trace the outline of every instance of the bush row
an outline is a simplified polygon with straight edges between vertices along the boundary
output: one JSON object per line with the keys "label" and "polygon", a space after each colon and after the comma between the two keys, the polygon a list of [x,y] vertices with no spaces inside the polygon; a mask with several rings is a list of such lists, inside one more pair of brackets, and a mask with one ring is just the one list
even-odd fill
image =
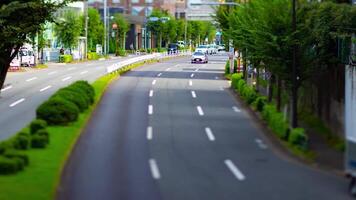
{"label": "bush row", "polygon": [[73,61],[73,59],[72,55],[66,54],[64,55],[60,55],[59,58],[59,62],[62,63],[69,63]]}
{"label": "bush row", "polygon": [[35,120],[31,122],[29,127],[29,131],[21,131],[11,138],[7,140],[0,143],[0,174],[13,174],[24,169],[29,163],[29,158],[23,151],[33,148],[45,148],[49,141],[49,135],[46,129],[47,125],[46,121],[40,120]]}
{"label": "bush row", "polygon": [[[225,75],[228,74],[230,74],[230,61],[229,59],[226,63],[225,68]],[[238,68],[237,64],[237,61],[238,60],[234,59],[234,68],[233,73],[237,73],[237,66]]]}
{"label": "bush row", "polygon": [[50,125],[65,125],[69,123],[77,120],[79,113],[84,111],[94,102],[94,98],[95,94],[94,89],[88,82],[84,81],[78,81],[66,87],[59,90],[46,101],[37,108],[36,113],[37,119],[41,119],[46,121]]}
{"label": "bush row", "polygon": [[262,114],[262,118],[266,121],[269,126],[278,137],[303,150],[306,150],[308,141],[307,135],[305,133],[304,129],[298,128],[290,129],[289,125],[283,114],[283,113],[277,111],[276,107],[272,104],[268,104],[267,98],[258,94],[253,87],[247,85],[245,81],[242,77],[242,74],[236,73],[231,76],[231,84],[232,88],[236,90],[240,95],[248,104],[252,104],[254,108]]}
{"label": "bush row", "polygon": [[97,60],[101,57],[95,52],[88,52],[87,55],[87,59],[90,60]]}

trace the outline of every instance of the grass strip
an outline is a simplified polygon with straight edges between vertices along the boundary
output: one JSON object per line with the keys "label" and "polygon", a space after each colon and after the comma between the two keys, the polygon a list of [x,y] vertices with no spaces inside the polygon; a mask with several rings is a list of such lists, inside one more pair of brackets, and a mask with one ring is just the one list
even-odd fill
{"label": "grass strip", "polygon": [[[157,62],[157,59],[133,64],[123,68],[120,70],[102,77],[98,79],[92,84],[96,92],[95,103],[88,109],[79,115],[79,119],[77,121],[66,126],[49,126],[47,127],[50,137],[50,144],[44,149],[32,149],[24,151],[29,157],[30,163],[28,167],[23,171],[18,172],[17,174],[0,176],[0,199],[9,200],[43,200],[54,199],[57,186],[58,186],[63,168],[79,136],[96,107],[109,84],[119,76],[133,68],[140,66],[146,63],[150,63]],[[28,126],[23,129],[28,131]]]}

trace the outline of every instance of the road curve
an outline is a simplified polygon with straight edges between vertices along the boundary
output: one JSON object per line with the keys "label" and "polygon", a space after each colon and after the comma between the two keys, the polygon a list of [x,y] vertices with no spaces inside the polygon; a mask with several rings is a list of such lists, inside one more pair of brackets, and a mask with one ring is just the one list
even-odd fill
{"label": "road curve", "polygon": [[225,55],[210,56],[208,64],[190,64],[187,57],[150,65],[136,69],[122,76],[109,87],[73,152],[65,168],[57,194],[57,199],[62,200],[100,199],[111,200],[211,200],[259,199],[274,200],[344,200],[351,199],[346,192],[347,180],[337,176],[286,160],[276,154],[268,140],[252,121],[248,114],[228,91],[228,82],[222,79]]}

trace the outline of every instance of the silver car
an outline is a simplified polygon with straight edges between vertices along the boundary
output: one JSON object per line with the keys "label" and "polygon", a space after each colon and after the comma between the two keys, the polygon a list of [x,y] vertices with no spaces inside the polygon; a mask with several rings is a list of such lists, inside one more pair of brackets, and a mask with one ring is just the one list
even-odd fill
{"label": "silver car", "polygon": [[208,58],[207,54],[199,51],[198,52],[194,52],[191,59],[191,63],[208,63]]}

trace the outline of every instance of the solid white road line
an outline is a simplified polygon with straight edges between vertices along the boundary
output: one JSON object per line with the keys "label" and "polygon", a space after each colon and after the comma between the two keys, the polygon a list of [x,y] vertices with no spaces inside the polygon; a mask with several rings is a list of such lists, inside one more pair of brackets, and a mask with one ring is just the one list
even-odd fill
{"label": "solid white road line", "polygon": [[20,99],[9,105],[9,107],[13,107],[23,102],[24,100],[25,102],[25,98],[21,98],[23,99]]}
{"label": "solid white road line", "polygon": [[193,98],[196,98],[197,97],[195,91],[191,91],[191,94]]}
{"label": "solid white road line", "polygon": [[208,126],[207,128],[206,126],[205,131],[210,141],[215,141],[215,137],[210,128]]}
{"label": "solid white road line", "polygon": [[153,80],[152,83],[152,85],[155,85],[156,84],[156,80]]}
{"label": "solid white road line", "polygon": [[37,79],[37,77],[33,77],[33,78],[28,79],[25,81],[29,82]]}
{"label": "solid white road line", "polygon": [[160,77],[162,74],[163,73],[160,73],[156,76]]}
{"label": "solid white road line", "polygon": [[234,106],[231,108],[235,111],[233,112],[241,112],[241,111],[238,107]]}
{"label": "solid white road line", "polygon": [[62,81],[66,81],[72,78],[70,75],[69,77],[63,78]]}
{"label": "solid white road line", "polygon": [[192,80],[189,80],[189,86],[192,86],[193,84]]}
{"label": "solid white road line", "polygon": [[46,90],[51,88],[53,86],[50,85],[45,87],[41,89],[40,88],[40,92],[42,92]]}
{"label": "solid white road line", "polygon": [[150,90],[149,95],[149,97],[152,97],[153,95],[153,90]]}
{"label": "solid white road line", "polygon": [[193,78],[194,77],[194,73],[192,73],[190,77]]}
{"label": "solid white road line", "polygon": [[264,142],[260,139],[256,138],[258,139],[255,139],[255,141],[259,147],[259,148],[263,149],[267,149],[268,148],[266,144],[264,144]]}
{"label": "solid white road line", "polygon": [[153,106],[151,105],[149,105],[148,110],[148,114],[151,115],[153,114]]}
{"label": "solid white road line", "polygon": [[245,180],[245,177],[242,173],[234,164],[231,160],[225,160],[224,162],[236,178],[241,181]]}
{"label": "solid white road line", "polygon": [[153,136],[153,130],[151,126],[148,126],[147,129],[147,138],[148,140],[152,140]]}
{"label": "solid white road line", "polygon": [[153,159],[149,159],[149,163],[152,175],[154,179],[160,179],[161,177],[158,166],[155,160]]}
{"label": "solid white road line", "polygon": [[58,72],[56,71],[52,71],[54,72],[49,72],[48,75],[56,74]]}
{"label": "solid white road line", "polygon": [[88,71],[84,71],[80,73],[82,75],[88,73]]}
{"label": "solid white road line", "polygon": [[12,88],[12,86],[8,86],[6,87],[2,89],[1,88],[1,92],[3,92]]}
{"label": "solid white road line", "polygon": [[197,106],[197,110],[200,116],[203,116],[204,114],[203,110],[202,110],[201,106]]}

